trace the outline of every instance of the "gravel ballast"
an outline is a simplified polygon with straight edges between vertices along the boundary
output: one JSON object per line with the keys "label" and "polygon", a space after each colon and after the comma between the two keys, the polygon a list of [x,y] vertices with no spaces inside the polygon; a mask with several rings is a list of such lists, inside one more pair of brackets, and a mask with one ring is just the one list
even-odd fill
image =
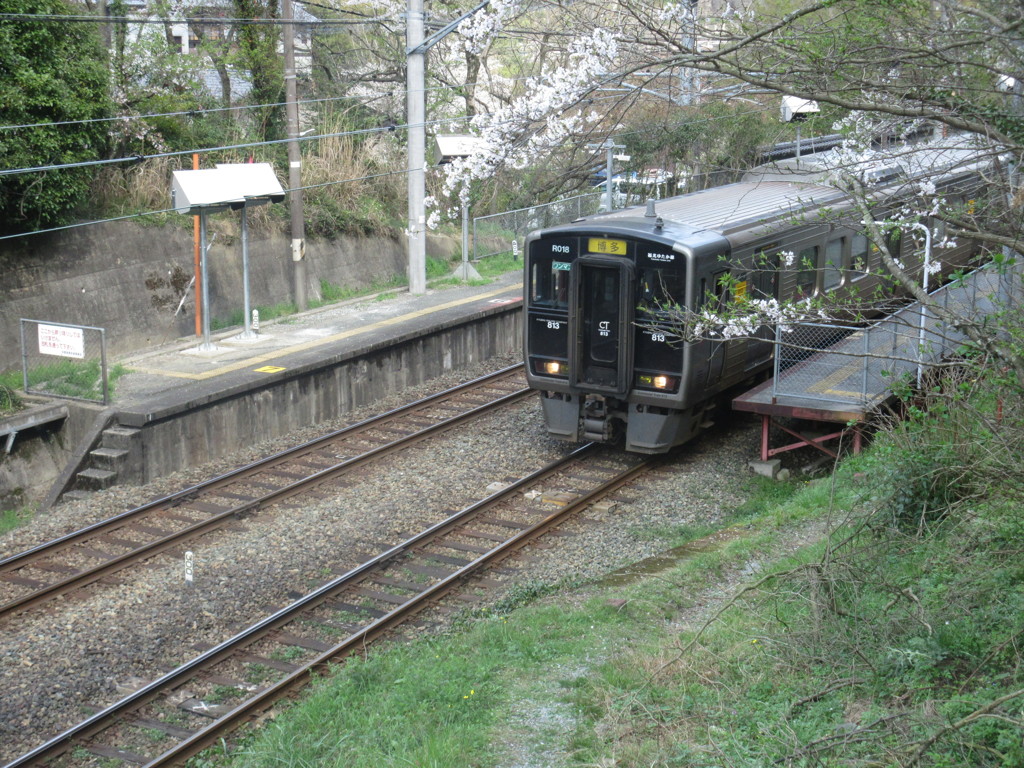
{"label": "gravel ballast", "polygon": [[[537,400],[532,397],[493,416],[421,443],[348,480],[349,485],[317,500],[291,500],[289,507],[262,512],[230,530],[213,533],[188,545],[195,554],[195,582],[191,588],[185,584],[183,562],[169,557],[154,557],[151,567],[132,570],[117,583],[83,591],[8,620],[0,639],[0,760],[9,761],[83,718],[85,706],[105,706],[122,697],[130,685],[145,682],[197,655],[195,643],[217,644],[291,601],[290,593],[309,591],[339,572],[357,565],[368,551],[388,546],[490,494],[488,486],[522,476],[569,452],[574,446],[552,440],[545,433]],[[653,473],[630,489],[614,512],[587,512],[588,522],[564,526],[575,535],[555,537],[550,546],[532,551],[530,561],[509,578],[543,582],[593,578],[664,550],[666,541],[655,532],[713,523],[736,507],[749,460],[756,457],[759,430],[752,420],[728,417],[719,430],[681,449],[670,470]],[[9,555],[311,438],[507,365],[514,360],[490,360],[473,370],[460,371],[353,413],[342,422],[317,425],[142,487],[117,487],[97,493],[87,500],[62,505],[0,538],[0,552]]]}

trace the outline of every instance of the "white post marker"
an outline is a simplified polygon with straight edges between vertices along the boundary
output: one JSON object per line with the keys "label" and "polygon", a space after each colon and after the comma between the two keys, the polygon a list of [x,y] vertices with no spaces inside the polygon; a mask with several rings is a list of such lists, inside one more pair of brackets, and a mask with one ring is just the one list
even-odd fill
{"label": "white post marker", "polygon": [[518,261],[519,256],[519,252],[518,239],[513,239],[512,244],[512,253],[514,261]]}
{"label": "white post marker", "polygon": [[251,326],[254,333],[259,333],[259,314],[258,309],[252,309],[252,319]]}
{"label": "white post marker", "polygon": [[194,578],[194,553],[191,551],[185,551],[185,580],[188,587],[193,586]]}

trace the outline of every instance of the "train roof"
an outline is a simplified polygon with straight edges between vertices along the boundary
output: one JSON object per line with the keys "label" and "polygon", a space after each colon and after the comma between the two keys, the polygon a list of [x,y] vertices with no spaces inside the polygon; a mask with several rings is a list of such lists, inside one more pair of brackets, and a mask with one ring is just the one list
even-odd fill
{"label": "train roof", "polygon": [[[740,182],[655,201],[655,215],[665,223],[659,238],[692,244],[694,239],[708,242],[715,235],[726,238],[735,247],[763,235],[778,231],[779,223],[823,207],[839,207],[849,196],[829,182],[831,174],[841,160],[838,152],[833,151],[758,167],[747,173]],[[892,193],[892,186],[934,175],[949,177],[972,170],[989,161],[973,137],[954,138],[906,148],[902,155],[890,153],[862,159],[858,169],[861,178],[882,195]],[[622,233],[639,228],[650,231],[654,219],[646,214],[643,205],[586,217],[567,225],[546,230],[544,234],[553,234],[559,230],[614,229]]]}
{"label": "train roof", "polygon": [[[635,235],[638,228],[660,235],[657,239],[671,239],[696,249],[716,241],[719,252],[727,239],[733,248],[767,231],[777,230],[780,221],[788,220],[808,209],[836,203],[844,198],[843,194],[834,188],[806,181],[755,180],[738,182],[697,192],[656,201],[654,205],[655,218],[647,215],[644,207],[634,207],[582,218],[564,228],[616,230],[625,235],[631,227]],[[663,223],[663,230],[654,230],[654,223],[659,218]]]}
{"label": "train roof", "polygon": [[[695,230],[708,230],[724,236],[733,235],[757,225],[768,224],[790,217],[809,207],[816,207],[839,199],[843,196],[837,189],[811,183],[792,181],[744,181],[654,202],[655,213],[664,220],[687,225]],[[620,212],[602,214],[592,218],[636,217],[637,209],[625,209]]]}

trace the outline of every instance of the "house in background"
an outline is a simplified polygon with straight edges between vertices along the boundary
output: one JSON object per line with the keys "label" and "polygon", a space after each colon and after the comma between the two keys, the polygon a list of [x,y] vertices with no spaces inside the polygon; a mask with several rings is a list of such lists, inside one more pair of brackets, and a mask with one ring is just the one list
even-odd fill
{"label": "house in background", "polygon": [[[137,44],[144,40],[162,36],[175,53],[199,59],[181,67],[190,71],[194,81],[226,105],[233,105],[244,99],[253,90],[247,73],[229,64],[230,55],[236,50],[238,24],[234,23],[235,5],[229,0],[179,0],[168,13],[167,5],[147,0],[127,0],[129,18],[139,20],[127,25],[127,38]],[[319,19],[307,11],[304,5],[294,4],[295,65],[299,76],[308,75],[312,68],[312,40],[313,26]],[[278,50],[283,53],[283,43],[279,39]]]}

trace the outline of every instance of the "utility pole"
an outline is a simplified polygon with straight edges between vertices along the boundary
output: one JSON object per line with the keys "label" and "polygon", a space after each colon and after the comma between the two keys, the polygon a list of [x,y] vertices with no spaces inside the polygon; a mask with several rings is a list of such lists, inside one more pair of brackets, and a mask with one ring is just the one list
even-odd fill
{"label": "utility pole", "polygon": [[613,181],[613,172],[614,150],[625,148],[625,145],[616,145],[610,136],[606,141],[601,144],[588,144],[586,148],[593,149],[606,149],[606,177],[604,211],[614,211]]}
{"label": "utility pole", "polygon": [[408,0],[406,48],[407,62],[408,188],[408,273],[410,294],[422,294],[426,292],[426,226],[425,197],[425,165],[426,147],[425,128],[426,114],[425,91],[425,53],[436,43],[457,28],[460,23],[488,5],[491,0],[483,0],[475,7],[432,34],[430,38],[424,40],[424,0]]}
{"label": "utility pole", "polygon": [[289,186],[291,230],[291,246],[293,286],[293,297],[299,312],[307,309],[304,228],[303,197],[301,174],[301,152],[298,139],[300,135],[294,43],[294,17],[292,0],[282,0],[284,68],[287,128],[288,134],[287,151],[289,163]]}
{"label": "utility pole", "polygon": [[408,135],[408,246],[409,250],[408,267],[409,290],[413,295],[426,293],[425,170],[425,61],[423,0],[409,0],[407,24],[407,113]]}

